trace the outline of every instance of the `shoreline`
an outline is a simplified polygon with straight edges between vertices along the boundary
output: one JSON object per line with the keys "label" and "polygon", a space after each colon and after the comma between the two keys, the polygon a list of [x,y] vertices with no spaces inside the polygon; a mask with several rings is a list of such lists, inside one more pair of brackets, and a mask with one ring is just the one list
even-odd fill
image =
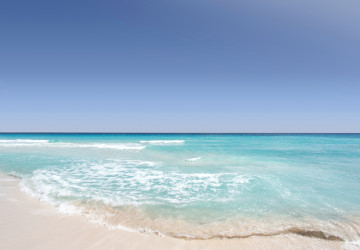
{"label": "shoreline", "polygon": [[358,246],[352,245],[345,242],[332,241],[296,235],[256,236],[240,239],[223,239],[191,240],[179,239],[166,236],[160,236],[136,232],[131,232],[119,229],[109,230],[105,226],[89,222],[86,218],[80,215],[65,215],[60,213],[57,208],[44,203],[28,195],[20,190],[19,179],[8,175],[0,174],[0,248],[3,249],[220,249],[224,248],[229,249],[279,249],[316,249],[320,248],[325,249],[357,249]]}

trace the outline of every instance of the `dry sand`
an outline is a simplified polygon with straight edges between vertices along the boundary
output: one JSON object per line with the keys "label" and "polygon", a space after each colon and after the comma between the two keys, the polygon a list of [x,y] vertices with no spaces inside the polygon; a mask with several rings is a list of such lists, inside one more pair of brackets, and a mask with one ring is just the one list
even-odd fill
{"label": "dry sand", "polygon": [[17,249],[34,249],[38,250],[43,249],[73,249],[77,250],[84,249],[359,249],[355,246],[341,242],[331,241],[294,235],[283,235],[271,237],[252,237],[245,239],[241,239],[189,240],[185,240],[140,233],[118,230],[109,230],[105,227],[100,225],[88,222],[83,216],[78,215],[68,216],[60,214],[56,208],[48,205],[28,195],[20,190],[19,180],[10,176],[0,175],[0,249],[8,250]]}

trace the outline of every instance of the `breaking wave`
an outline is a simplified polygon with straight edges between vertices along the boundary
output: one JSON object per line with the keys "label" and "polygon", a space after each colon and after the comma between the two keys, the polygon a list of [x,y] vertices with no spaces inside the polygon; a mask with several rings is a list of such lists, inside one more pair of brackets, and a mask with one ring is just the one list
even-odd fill
{"label": "breaking wave", "polygon": [[81,143],[59,142],[54,142],[47,140],[35,140],[17,139],[12,140],[0,140],[0,147],[32,147],[36,146],[36,147],[69,148],[90,148],[105,149],[128,150],[141,150],[147,147],[143,145],[138,143]]}
{"label": "breaking wave", "polygon": [[185,140],[149,140],[147,141],[143,140],[139,142],[141,143],[155,145],[175,145],[184,144]]}

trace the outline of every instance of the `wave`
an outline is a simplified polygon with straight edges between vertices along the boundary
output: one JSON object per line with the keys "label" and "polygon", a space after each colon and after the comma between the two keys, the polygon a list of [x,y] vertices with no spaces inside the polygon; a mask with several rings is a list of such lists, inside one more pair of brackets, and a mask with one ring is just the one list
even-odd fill
{"label": "wave", "polygon": [[52,142],[48,140],[37,140],[17,139],[12,140],[0,140],[0,147],[31,147],[35,146],[42,147],[49,147],[72,148],[91,148],[106,149],[129,150],[141,150],[147,147],[143,145],[138,143],[78,143],[56,142]]}
{"label": "wave", "polygon": [[47,143],[50,141],[48,140],[40,140],[24,139],[15,139],[11,140],[0,140],[0,143]]}
{"label": "wave", "polygon": [[182,144],[186,141],[184,140],[149,140],[147,141],[143,140],[139,142],[141,143],[145,143],[153,145],[175,145]]}
{"label": "wave", "polygon": [[[22,179],[22,190],[41,200],[58,207],[60,212],[66,214],[76,214],[84,216],[91,222],[103,225],[110,229],[119,229],[192,240],[249,238],[255,236],[267,237],[290,234],[332,241],[339,241],[356,242],[360,233],[360,219],[356,218],[345,219],[341,221],[321,220],[314,217],[302,218],[281,217],[274,215],[256,218],[238,217],[234,215],[197,222],[193,222],[194,218],[186,218],[181,215],[182,211],[188,211],[187,206],[191,208],[195,201],[219,201],[222,197],[221,193],[217,194],[225,184],[220,184],[226,182],[230,191],[237,192],[246,189],[253,177],[227,173],[188,173],[188,174],[172,172],[163,173],[157,168],[160,163],[140,160],[115,160],[104,162],[90,163],[84,162],[71,165],[65,168],[36,170],[33,175]],[[170,202],[174,206],[170,211],[180,211],[180,216],[167,215],[166,205]]]}
{"label": "wave", "polygon": [[39,140],[21,139],[15,139],[13,140],[0,140],[0,147],[18,147],[37,146],[43,146],[48,144],[49,142],[49,140]]}
{"label": "wave", "polygon": [[[253,237],[270,237],[282,235],[295,235],[331,241],[345,242],[354,245],[358,245],[359,225],[359,218],[349,221],[323,221],[312,218],[305,220],[297,220],[295,217],[292,221],[279,218],[242,219],[236,217],[221,221],[215,221],[210,223],[200,224],[192,222],[179,218],[171,218],[163,217],[159,214],[156,216],[149,216],[144,208],[137,206],[115,206],[107,204],[101,201],[91,200],[86,201],[82,200],[78,200],[70,202],[55,202],[51,199],[51,204],[58,207],[59,212],[69,215],[79,215],[83,216],[90,222],[102,225],[111,230],[117,229],[156,235],[163,237],[164,236],[188,240],[230,239],[241,239]],[[22,189],[28,192],[29,190]]]}
{"label": "wave", "polygon": [[132,143],[95,143],[89,144],[69,143],[56,143],[56,146],[60,147],[77,148],[90,148],[109,149],[128,150],[140,150],[145,148],[147,147],[140,144]]}
{"label": "wave", "polygon": [[[140,160],[108,160],[106,161],[83,161],[68,163],[64,166],[56,168],[44,169],[39,169],[33,172],[28,181],[28,186],[42,198],[55,197],[60,199],[66,197],[74,199],[84,198],[89,199],[100,200],[104,202],[115,206],[130,205],[163,204],[171,204],[174,206],[182,207],[195,202],[223,202],[233,200],[247,190],[252,177],[233,173],[183,173],[175,171],[164,171],[161,163],[157,162]],[[223,194],[229,191],[228,196]]]}

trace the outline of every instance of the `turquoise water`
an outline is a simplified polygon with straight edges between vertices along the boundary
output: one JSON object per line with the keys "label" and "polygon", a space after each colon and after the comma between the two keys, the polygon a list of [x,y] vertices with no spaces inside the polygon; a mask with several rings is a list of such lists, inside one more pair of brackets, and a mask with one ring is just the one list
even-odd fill
{"label": "turquoise water", "polygon": [[360,234],[360,134],[355,134],[0,134],[0,171],[21,178],[21,188],[30,194],[57,207],[64,213],[80,213],[90,220],[110,227],[187,238],[227,238],[257,235],[297,234],[334,240],[359,241]]}

